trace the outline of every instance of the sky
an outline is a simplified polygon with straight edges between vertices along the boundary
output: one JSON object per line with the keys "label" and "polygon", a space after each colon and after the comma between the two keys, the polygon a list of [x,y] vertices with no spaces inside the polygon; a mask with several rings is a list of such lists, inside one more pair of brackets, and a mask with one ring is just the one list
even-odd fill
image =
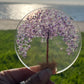
{"label": "sky", "polygon": [[60,4],[64,4],[77,5],[84,5],[84,0],[0,0],[0,2],[25,2],[38,3],[38,2],[43,3],[53,3]]}

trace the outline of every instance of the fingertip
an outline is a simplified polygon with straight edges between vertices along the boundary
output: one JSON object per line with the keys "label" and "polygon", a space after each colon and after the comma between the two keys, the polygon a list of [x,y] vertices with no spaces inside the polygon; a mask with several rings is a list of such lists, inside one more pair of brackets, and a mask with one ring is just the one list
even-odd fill
{"label": "fingertip", "polygon": [[35,65],[37,66],[32,66],[31,65],[30,70],[34,72],[39,72],[41,69],[40,65]]}

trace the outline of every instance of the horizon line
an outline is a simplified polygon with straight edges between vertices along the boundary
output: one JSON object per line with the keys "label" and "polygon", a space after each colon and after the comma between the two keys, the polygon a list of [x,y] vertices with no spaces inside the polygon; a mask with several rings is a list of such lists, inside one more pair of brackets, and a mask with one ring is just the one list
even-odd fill
{"label": "horizon line", "polygon": [[66,2],[62,2],[52,1],[48,2],[40,1],[10,1],[12,2],[6,1],[0,1],[0,4],[52,4],[56,5],[54,4],[59,5],[77,5],[84,6],[84,3],[83,2],[79,2],[73,3],[70,1]]}

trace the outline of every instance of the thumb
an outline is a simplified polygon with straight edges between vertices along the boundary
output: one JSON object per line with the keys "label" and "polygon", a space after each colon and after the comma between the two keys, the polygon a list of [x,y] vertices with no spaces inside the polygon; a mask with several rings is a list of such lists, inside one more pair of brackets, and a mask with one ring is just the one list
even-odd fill
{"label": "thumb", "polygon": [[45,69],[47,70],[43,70],[29,78],[26,82],[26,84],[46,84],[50,78],[50,77],[52,73],[50,69]]}

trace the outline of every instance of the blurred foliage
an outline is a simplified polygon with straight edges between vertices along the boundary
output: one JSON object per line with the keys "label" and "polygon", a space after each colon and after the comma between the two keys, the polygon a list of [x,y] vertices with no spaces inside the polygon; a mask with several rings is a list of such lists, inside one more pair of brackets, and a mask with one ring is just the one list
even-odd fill
{"label": "blurred foliage", "polygon": [[[19,60],[16,54],[14,47],[15,33],[17,32],[14,30],[0,30],[0,71],[14,68],[24,67]],[[54,83],[55,81],[55,84],[84,84],[84,33],[82,33],[82,48],[79,56],[77,60],[73,66],[66,71],[60,74],[54,75],[51,77],[51,79]]]}

